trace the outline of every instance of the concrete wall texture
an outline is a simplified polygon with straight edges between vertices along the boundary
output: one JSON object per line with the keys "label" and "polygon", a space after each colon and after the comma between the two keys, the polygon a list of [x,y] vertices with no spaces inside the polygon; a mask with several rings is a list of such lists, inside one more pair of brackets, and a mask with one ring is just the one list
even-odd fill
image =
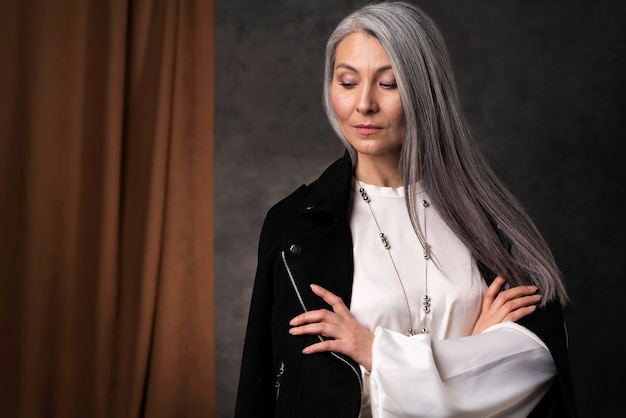
{"label": "concrete wall texture", "polygon": [[[626,366],[621,347],[624,313],[619,308],[625,291],[624,206],[620,198],[624,190],[623,120],[626,86],[626,2],[615,1],[435,0],[413,0],[438,22],[449,49],[465,111],[477,139],[492,166],[528,209],[547,239],[565,275],[573,303],[566,312],[575,387],[581,416],[625,416],[626,408],[618,396]],[[328,35],[343,16],[366,2],[355,0],[264,0],[216,0],[216,236],[216,307],[218,418],[233,417],[241,351],[255,270],[258,238],[264,216],[269,207],[301,184],[310,182],[344,151],[328,124],[321,106],[324,47]]]}

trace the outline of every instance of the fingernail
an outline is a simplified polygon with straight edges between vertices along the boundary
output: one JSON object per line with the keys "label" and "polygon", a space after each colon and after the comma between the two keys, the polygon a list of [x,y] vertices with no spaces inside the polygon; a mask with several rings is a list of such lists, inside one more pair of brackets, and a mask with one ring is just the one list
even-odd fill
{"label": "fingernail", "polygon": [[313,289],[318,289],[319,287],[318,285],[314,284],[310,284],[310,287]]}

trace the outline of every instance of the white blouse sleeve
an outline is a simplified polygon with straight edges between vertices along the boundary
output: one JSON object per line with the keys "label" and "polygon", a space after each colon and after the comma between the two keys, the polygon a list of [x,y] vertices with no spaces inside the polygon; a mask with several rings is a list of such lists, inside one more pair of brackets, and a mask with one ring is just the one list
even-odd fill
{"label": "white blouse sleeve", "polygon": [[445,340],[431,341],[430,334],[422,334],[411,337],[380,327],[376,328],[372,356],[372,370],[369,377],[372,416],[376,418],[409,417],[526,417],[549,388],[555,375],[555,367],[550,353],[544,343],[531,331],[513,322],[506,322],[492,327],[478,335]]}

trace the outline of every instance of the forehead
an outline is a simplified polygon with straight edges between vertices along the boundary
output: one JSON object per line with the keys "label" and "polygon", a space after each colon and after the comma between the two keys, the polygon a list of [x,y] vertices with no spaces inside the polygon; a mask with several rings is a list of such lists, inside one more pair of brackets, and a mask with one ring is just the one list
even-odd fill
{"label": "forehead", "polygon": [[371,35],[361,32],[356,32],[349,35],[340,42],[337,46],[335,54],[335,67],[339,64],[346,63],[350,64],[351,66],[374,67],[388,66],[390,64],[387,54],[377,38]]}

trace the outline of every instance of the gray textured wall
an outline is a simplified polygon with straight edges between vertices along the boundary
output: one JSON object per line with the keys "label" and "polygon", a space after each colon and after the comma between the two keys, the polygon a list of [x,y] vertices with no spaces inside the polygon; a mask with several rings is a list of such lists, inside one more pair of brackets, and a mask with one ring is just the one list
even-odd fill
{"label": "gray textured wall", "polygon": [[[416,0],[438,23],[448,44],[464,105],[479,143],[496,171],[524,203],[545,234],[566,277],[574,304],[566,312],[570,336],[571,359],[581,416],[624,416],[626,409],[618,391],[626,366],[621,347],[624,313],[619,309],[624,293],[624,204],[617,201],[624,189],[623,121],[626,92],[626,1],[530,1]],[[216,113],[216,320],[218,376],[218,417],[232,417],[244,331],[255,268],[258,236],[265,212],[274,203],[301,184],[310,182],[343,151],[324,117],[320,102],[325,41],[333,27],[343,16],[365,2],[354,0],[279,1],[216,0],[217,82]],[[620,324],[617,333],[612,323]]]}

